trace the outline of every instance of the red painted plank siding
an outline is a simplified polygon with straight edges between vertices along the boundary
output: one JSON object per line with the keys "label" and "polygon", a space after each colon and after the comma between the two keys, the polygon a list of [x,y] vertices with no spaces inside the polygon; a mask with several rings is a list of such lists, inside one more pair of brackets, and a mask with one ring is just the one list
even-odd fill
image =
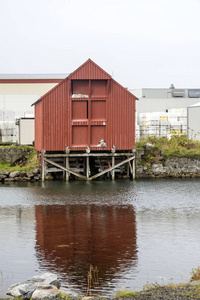
{"label": "red painted plank siding", "polygon": [[87,61],[75,71],[71,74],[69,76],[70,79],[109,79],[112,77],[102,69],[91,60],[90,59]]}
{"label": "red painted plank siding", "polygon": [[35,149],[38,149],[36,150],[41,151],[43,148],[43,106],[43,102],[39,102],[37,106],[35,106],[35,132],[38,134],[35,134]]}
{"label": "red painted plank siding", "polygon": [[[47,151],[63,151],[68,147],[73,150],[85,150],[88,145],[93,150],[111,150],[114,144],[117,150],[131,150],[135,148],[135,97],[124,88],[116,82],[105,72],[90,60],[89,60],[57,86],[41,98],[35,105],[36,120],[35,135],[35,148],[40,152],[43,148]],[[72,98],[73,88],[85,87],[80,81],[74,85],[74,81],[83,79],[88,81],[88,98]],[[102,138],[106,143],[106,147],[102,148],[96,147]]]}

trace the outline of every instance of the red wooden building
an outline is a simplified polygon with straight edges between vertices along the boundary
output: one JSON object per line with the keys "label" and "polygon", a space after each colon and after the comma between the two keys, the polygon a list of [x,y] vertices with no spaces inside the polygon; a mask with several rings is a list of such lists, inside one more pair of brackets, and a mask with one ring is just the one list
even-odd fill
{"label": "red wooden building", "polygon": [[[109,157],[112,153],[116,156],[121,156],[118,154],[128,152],[129,156],[135,148],[135,103],[136,97],[114,80],[113,78],[90,59],[82,65],[65,79],[34,103],[35,107],[35,147],[38,152],[42,152],[46,162],[49,164],[48,157],[54,158],[60,154],[59,158],[66,157],[97,157]],[[79,164],[78,168],[69,166],[70,160],[65,161],[65,165],[61,164],[66,172],[68,177],[69,173],[75,175],[77,170],[88,179],[92,175],[90,163],[90,159],[87,158],[82,171]],[[112,159],[112,168],[108,161],[108,166],[114,178],[114,173],[115,165]],[[54,160],[54,167],[58,168],[58,164]]]}

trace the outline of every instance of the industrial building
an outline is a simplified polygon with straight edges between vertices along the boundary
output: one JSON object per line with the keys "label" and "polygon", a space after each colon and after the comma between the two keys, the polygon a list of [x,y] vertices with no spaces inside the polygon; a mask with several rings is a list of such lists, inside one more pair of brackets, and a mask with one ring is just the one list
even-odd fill
{"label": "industrial building", "polygon": [[128,90],[133,93],[139,100],[136,104],[137,118],[140,113],[153,112],[166,112],[170,109],[175,109],[186,108],[189,106],[197,103],[197,99],[200,98],[200,89],[176,89],[172,83],[168,89],[162,88],[153,88],[131,89]]}
{"label": "industrial building", "polygon": [[[129,163],[134,160],[135,138],[135,101],[137,98],[125,88],[118,83],[107,73],[90,59],[82,65],[65,79],[34,103],[35,109],[35,148],[42,156],[42,162],[43,180],[45,176],[45,172],[65,171],[67,181],[70,174],[86,180],[92,180],[104,174],[111,174],[114,180],[115,171],[123,172],[121,166],[128,164],[125,171],[134,175],[134,166]],[[46,169],[46,164],[55,166],[52,171],[48,166]],[[56,162],[60,159],[60,163]]]}
{"label": "industrial building", "polygon": [[172,83],[168,89],[162,88],[154,88],[132,89],[128,90],[130,91],[140,99],[136,103],[136,139],[142,138],[148,135],[166,136],[170,137],[172,133],[173,134],[187,134],[188,129],[187,118],[187,107],[196,104],[198,98],[200,98],[200,89],[176,89]]}
{"label": "industrial building", "polygon": [[[16,142],[20,142],[18,136],[17,128],[15,123],[16,119],[25,118],[34,118],[34,110],[31,106],[32,103],[47,92],[65,78],[68,74],[0,74],[0,140],[4,142],[12,141]],[[31,128],[30,135],[33,130]],[[33,141],[32,137],[29,141]]]}

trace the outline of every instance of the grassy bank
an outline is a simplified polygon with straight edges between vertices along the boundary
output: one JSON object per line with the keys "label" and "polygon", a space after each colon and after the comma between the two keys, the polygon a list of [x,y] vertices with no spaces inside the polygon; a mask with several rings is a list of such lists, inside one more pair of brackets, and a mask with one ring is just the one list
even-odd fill
{"label": "grassy bank", "polygon": [[124,291],[117,294],[115,298],[120,299],[133,299],[138,300],[143,299],[141,300],[148,299],[161,299],[165,300],[180,299],[200,299],[200,285],[196,284],[195,286],[185,285],[180,285],[162,286],[156,287],[146,290],[140,292]]}
{"label": "grassy bank", "polygon": [[185,284],[177,284],[173,283],[173,282],[166,285],[161,285],[156,282],[154,283],[149,283],[145,284],[142,291],[136,292],[138,291],[126,290],[118,291],[114,297],[120,299],[125,299],[129,298],[136,299],[200,299],[200,267],[199,267],[191,271],[191,277],[189,283]]}
{"label": "grassy bank", "polygon": [[28,146],[5,145],[1,145],[0,148],[18,148],[26,150],[27,154],[23,157],[14,163],[12,164],[13,163],[4,162],[0,161],[0,171],[29,171],[33,169],[38,167],[38,163],[36,149],[35,151],[34,147]]}
{"label": "grassy bank", "polygon": [[159,153],[159,152],[163,154],[163,158],[175,157],[179,157],[194,158],[199,159],[200,157],[200,142],[192,139],[186,139],[188,138],[184,135],[173,135],[170,140],[166,137],[149,136],[140,140],[136,142],[136,149],[140,150],[145,149],[146,149],[146,145],[150,144],[153,146],[149,147],[153,150],[152,153],[152,157],[154,153],[156,157]]}

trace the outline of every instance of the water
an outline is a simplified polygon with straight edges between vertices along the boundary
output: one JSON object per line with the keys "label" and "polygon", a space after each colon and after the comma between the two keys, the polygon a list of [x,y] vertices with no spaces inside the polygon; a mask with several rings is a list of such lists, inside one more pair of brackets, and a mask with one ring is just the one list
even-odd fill
{"label": "water", "polygon": [[94,182],[51,182],[32,184],[26,184],[0,185],[0,273],[0,296],[5,294],[7,286],[44,272],[53,272],[59,275],[63,287],[69,287],[80,294],[85,294],[88,286],[87,277],[90,265],[98,269],[98,286],[92,286],[93,293],[98,293],[103,296],[110,295],[120,289],[141,289],[147,281],[151,282],[166,283],[173,278],[173,283],[184,282],[189,279],[192,268],[196,268],[200,263],[200,182],[197,178],[190,180],[142,180],[133,182],[128,180],[109,182],[98,181]]}

